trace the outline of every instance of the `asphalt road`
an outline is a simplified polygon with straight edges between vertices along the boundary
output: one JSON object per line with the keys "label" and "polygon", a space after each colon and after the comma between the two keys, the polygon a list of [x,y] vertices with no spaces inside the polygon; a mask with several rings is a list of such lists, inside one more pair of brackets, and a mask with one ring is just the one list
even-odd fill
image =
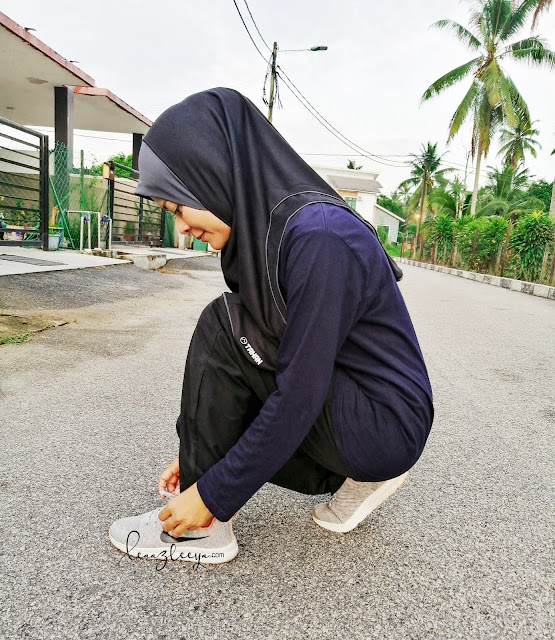
{"label": "asphalt road", "polygon": [[5,277],[0,280],[0,305],[4,310],[45,313],[70,324],[34,335],[29,342],[0,346],[0,419],[2,435],[0,485],[1,568],[0,639],[145,639],[168,640],[216,638],[412,639],[429,638],[512,639],[553,638],[553,506],[553,427],[555,423],[555,302],[404,265],[402,288],[423,350],[434,389],[436,419],[425,451],[402,490],[356,530],[346,535],[327,532],[314,525],[309,514],[318,499],[267,485],[242,509],[234,525],[241,552],[230,564],[194,569],[191,564],[172,562],[159,571],[153,561],[131,560],[110,546],[106,532],[112,520],[157,507],[156,476],[177,452],[176,421],[187,346],[200,310],[225,288],[220,272],[148,273],[127,265],[77,271]]}

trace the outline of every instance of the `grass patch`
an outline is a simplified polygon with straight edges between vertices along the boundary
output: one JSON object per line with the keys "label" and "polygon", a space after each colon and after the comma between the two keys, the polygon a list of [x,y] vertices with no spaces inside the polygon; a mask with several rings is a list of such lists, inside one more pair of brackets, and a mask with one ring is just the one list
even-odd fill
{"label": "grass patch", "polygon": [[5,336],[0,336],[0,345],[8,344],[12,343],[16,344],[24,342],[29,339],[31,333],[27,332],[19,335]]}
{"label": "grass patch", "polygon": [[401,255],[401,246],[398,242],[398,244],[387,243],[384,248],[388,254],[394,257],[404,257],[406,258],[410,257],[410,248],[405,248],[402,256]]}

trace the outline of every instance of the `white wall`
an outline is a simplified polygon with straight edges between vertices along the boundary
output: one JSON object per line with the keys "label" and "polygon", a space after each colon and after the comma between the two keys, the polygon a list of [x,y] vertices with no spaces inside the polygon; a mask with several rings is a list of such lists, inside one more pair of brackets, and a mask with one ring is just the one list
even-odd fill
{"label": "white wall", "polygon": [[[329,184],[336,190],[331,181],[330,176],[337,176],[352,177],[354,172],[357,178],[366,178],[377,181],[378,173],[366,171],[334,168],[313,166],[313,170],[317,173]],[[372,224],[374,224],[374,206],[377,200],[377,193],[358,192],[356,208],[357,212]]]}
{"label": "white wall", "polygon": [[393,243],[397,242],[399,226],[400,221],[379,209],[375,207],[374,211],[375,217],[375,222],[373,223],[376,228],[381,225],[389,226],[388,240]]}
{"label": "white wall", "polygon": [[373,193],[363,193],[359,192],[357,198],[356,211],[364,218],[368,221],[375,226],[375,206],[377,199],[377,194]]}

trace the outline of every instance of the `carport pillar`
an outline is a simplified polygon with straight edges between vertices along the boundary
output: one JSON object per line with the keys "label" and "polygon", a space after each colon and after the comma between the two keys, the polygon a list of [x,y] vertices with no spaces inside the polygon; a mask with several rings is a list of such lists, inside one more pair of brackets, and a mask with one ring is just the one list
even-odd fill
{"label": "carport pillar", "polygon": [[132,168],[137,171],[139,170],[139,166],[138,162],[139,158],[139,154],[143,138],[143,134],[137,133],[133,133],[133,143],[132,164]]}
{"label": "carport pillar", "polygon": [[58,201],[63,209],[69,209],[69,173],[73,166],[73,157],[74,87],[54,87],[55,95],[55,152],[54,185]]}

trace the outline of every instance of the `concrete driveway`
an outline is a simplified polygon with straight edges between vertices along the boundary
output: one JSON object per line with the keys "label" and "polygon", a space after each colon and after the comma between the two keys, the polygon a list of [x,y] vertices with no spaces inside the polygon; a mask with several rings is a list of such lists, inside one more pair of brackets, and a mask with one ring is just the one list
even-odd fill
{"label": "concrete driveway", "polygon": [[112,520],[157,507],[156,478],[179,448],[175,429],[187,346],[201,309],[225,288],[220,272],[156,273],[125,265],[99,269],[3,277],[0,295],[1,309],[43,313],[69,324],[34,335],[29,342],[0,346],[2,592],[0,596],[0,637],[8,639],[133,638],[140,639],[257,638],[366,638],[514,639],[553,637],[552,536],[553,427],[555,423],[555,303],[409,266],[401,284],[427,363],[434,390],[436,420],[426,449],[404,487],[363,525],[348,535],[329,533],[314,525],[309,514],[318,499],[267,485],[241,510],[235,526],[240,555],[228,565],[193,568],[191,564],[172,562],[162,569],[152,561],[132,560],[110,546],[106,532]]}

